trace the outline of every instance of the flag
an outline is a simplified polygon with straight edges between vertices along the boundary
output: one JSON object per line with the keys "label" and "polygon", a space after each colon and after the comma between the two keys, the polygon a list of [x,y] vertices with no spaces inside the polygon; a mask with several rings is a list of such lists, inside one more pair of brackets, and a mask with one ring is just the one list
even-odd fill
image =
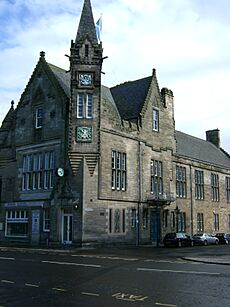
{"label": "flag", "polygon": [[102,14],[96,23],[96,33],[98,41],[101,41],[101,37],[102,27]]}

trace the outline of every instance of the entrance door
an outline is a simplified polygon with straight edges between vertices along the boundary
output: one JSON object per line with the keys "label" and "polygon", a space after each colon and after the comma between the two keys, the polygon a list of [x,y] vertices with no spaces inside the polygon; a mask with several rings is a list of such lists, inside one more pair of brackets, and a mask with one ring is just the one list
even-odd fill
{"label": "entrance door", "polygon": [[157,207],[156,211],[152,211],[151,214],[151,224],[150,233],[151,241],[157,244],[155,245],[158,246],[159,246],[160,240],[160,232],[161,234],[160,225],[160,212],[158,208]]}
{"label": "entrance door", "polygon": [[151,214],[151,226],[150,231],[151,241],[152,241],[156,242],[157,240],[157,232],[158,228],[157,221],[157,215],[156,211],[152,211]]}
{"label": "entrance door", "polygon": [[73,218],[72,214],[63,214],[63,219],[62,236],[62,242],[65,244],[71,244],[72,242],[72,230],[73,226],[72,219]]}

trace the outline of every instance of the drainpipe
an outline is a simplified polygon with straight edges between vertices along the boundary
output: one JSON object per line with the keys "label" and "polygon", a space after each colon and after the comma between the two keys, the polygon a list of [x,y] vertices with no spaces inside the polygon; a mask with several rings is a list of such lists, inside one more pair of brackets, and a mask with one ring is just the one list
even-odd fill
{"label": "drainpipe", "polygon": [[137,213],[137,225],[136,242],[136,246],[139,246],[140,242],[140,207],[142,195],[142,156],[141,147],[141,143],[142,142],[138,141],[138,196]]}
{"label": "drainpipe", "polygon": [[190,208],[190,215],[191,213],[190,217],[191,223],[190,221],[191,225],[191,235],[193,235],[193,196],[192,181],[192,168],[190,164],[190,201],[191,199]]}

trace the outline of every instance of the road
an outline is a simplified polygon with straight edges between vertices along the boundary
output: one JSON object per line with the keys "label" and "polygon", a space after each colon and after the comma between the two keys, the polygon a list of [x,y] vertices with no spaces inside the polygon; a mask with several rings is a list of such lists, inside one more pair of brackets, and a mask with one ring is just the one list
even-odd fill
{"label": "road", "polygon": [[[132,306],[159,306],[178,307],[201,306],[230,307],[230,266],[198,263],[182,260],[181,257],[199,251],[212,254],[224,250],[218,247],[202,247],[173,249],[158,249],[154,248],[142,250],[134,249],[129,251],[120,249],[94,250],[85,250],[69,252],[26,251],[0,251],[0,306],[8,307],[13,306],[19,307],[48,306],[60,307],[85,306],[89,307]],[[230,247],[226,247],[226,252],[230,251]]]}

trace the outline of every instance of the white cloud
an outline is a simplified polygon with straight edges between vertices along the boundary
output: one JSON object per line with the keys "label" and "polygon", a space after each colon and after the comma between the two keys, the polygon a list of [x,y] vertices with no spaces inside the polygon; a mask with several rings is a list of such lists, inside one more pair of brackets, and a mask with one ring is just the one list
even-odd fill
{"label": "white cloud", "polygon": [[[96,20],[103,13],[103,38],[104,55],[110,57],[104,62],[103,69],[106,73],[102,81],[109,86],[129,80],[133,80],[151,75],[153,67],[157,69],[157,75],[160,87],[167,87],[173,90],[175,98],[175,116],[177,129],[181,130],[193,135],[204,138],[206,130],[218,128],[221,130],[222,146],[230,153],[230,126],[228,118],[230,95],[227,89],[230,78],[229,53],[230,46],[229,31],[230,23],[229,0],[215,0],[176,0],[172,1],[164,0],[109,0],[105,1],[97,0],[91,0]],[[83,1],[73,0],[64,1],[60,0],[51,0],[47,9],[47,0],[13,0],[9,1],[3,0],[0,3],[0,65],[1,69],[0,80],[0,117],[8,111],[12,99],[18,101],[38,60],[40,51],[45,50],[47,61],[66,69],[69,65],[68,60],[64,55],[69,53],[71,39],[75,39],[79,17]]]}

